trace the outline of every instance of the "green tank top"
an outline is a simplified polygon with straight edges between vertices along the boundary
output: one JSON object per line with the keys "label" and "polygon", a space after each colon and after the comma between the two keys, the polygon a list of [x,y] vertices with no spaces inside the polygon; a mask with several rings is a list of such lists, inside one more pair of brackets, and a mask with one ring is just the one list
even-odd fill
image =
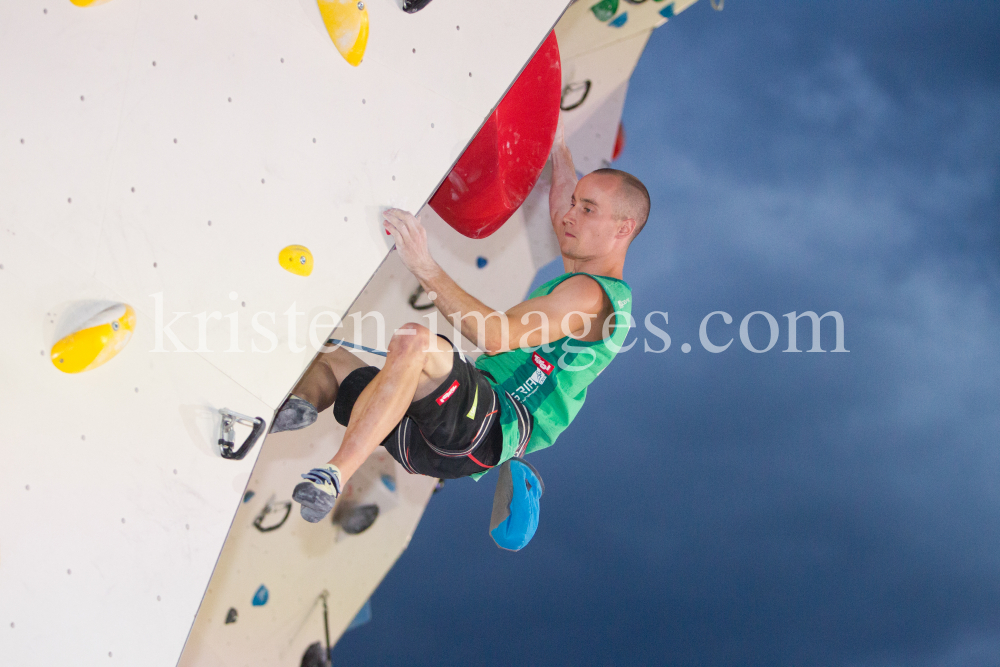
{"label": "green tank top", "polygon": [[[499,397],[500,422],[503,434],[502,456],[497,465],[514,457],[542,449],[553,444],[558,436],[573,420],[585,401],[587,387],[610,362],[621,348],[628,333],[631,310],[631,289],[626,282],[614,278],[583,273],[568,273],[542,284],[529,295],[529,299],[551,293],[563,281],[575,275],[588,275],[601,285],[615,310],[615,315],[609,322],[610,335],[602,340],[586,342],[566,337],[539,347],[515,349],[494,355],[481,355],[476,362],[476,367],[492,376],[491,382]],[[527,442],[521,442],[518,423],[525,420],[525,410],[533,416],[533,428]],[[604,326],[603,322],[595,322],[593,326]],[[484,472],[472,476],[478,479]]]}

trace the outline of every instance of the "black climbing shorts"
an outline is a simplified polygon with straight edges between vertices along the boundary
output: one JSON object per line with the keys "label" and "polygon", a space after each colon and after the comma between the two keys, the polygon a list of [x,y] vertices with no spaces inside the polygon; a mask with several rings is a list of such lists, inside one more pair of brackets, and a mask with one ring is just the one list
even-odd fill
{"label": "black climbing shorts", "polygon": [[[488,470],[499,462],[502,452],[502,431],[500,426],[498,398],[490,383],[468,358],[453,346],[453,368],[448,377],[433,391],[422,399],[412,402],[404,417],[381,444],[410,473],[446,479],[463,477]],[[333,409],[337,422],[347,426],[355,402],[362,391],[380,370],[376,367],[369,366],[352,371],[341,384]]]}

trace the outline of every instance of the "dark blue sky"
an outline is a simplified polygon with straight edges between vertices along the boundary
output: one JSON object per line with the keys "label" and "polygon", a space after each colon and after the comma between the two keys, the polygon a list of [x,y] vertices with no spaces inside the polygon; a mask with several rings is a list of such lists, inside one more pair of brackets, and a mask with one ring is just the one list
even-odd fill
{"label": "dark blue sky", "polygon": [[[654,213],[630,254],[624,277],[633,285],[637,320],[650,310],[668,311],[672,346],[663,354],[642,353],[642,343],[618,359],[591,388],[585,409],[555,446],[531,457],[546,481],[539,531],[524,552],[502,552],[487,535],[494,480],[450,482],[433,498],[410,546],[372,598],[373,622],[344,636],[334,653],[337,665],[733,665],[956,666],[1000,665],[1000,96],[1000,3],[781,2],[731,0],[720,14],[703,1],[655,32],[632,81],[625,113],[628,145],[618,166],[638,175],[650,188]],[[786,312],[840,311],[846,324],[846,354],[787,353]],[[769,311],[781,324],[780,340],[768,353],[752,354],[740,342],[739,321],[755,310]],[[711,355],[697,340],[700,319],[716,309],[732,314],[732,326],[713,320],[713,340],[735,339],[728,351]],[[749,329],[756,347],[767,345],[766,324],[757,316]],[[801,322],[799,349],[810,347],[809,325]],[[833,348],[832,328],[823,334],[823,348]]]}

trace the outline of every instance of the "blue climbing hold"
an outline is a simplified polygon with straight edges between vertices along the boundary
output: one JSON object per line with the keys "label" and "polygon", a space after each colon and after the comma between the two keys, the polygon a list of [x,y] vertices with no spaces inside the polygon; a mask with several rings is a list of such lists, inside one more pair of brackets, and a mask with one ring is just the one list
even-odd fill
{"label": "blue climbing hold", "polygon": [[539,500],[544,490],[544,484],[537,470],[525,460],[515,457],[500,466],[492,513],[490,523],[490,533],[497,545],[506,550],[517,551],[524,547],[532,538],[538,526],[540,507]]}
{"label": "blue climbing hold", "polygon": [[370,599],[368,599],[351,622],[345,631],[350,631],[371,621],[372,617],[372,613]]}
{"label": "blue climbing hold", "polygon": [[482,256],[479,256],[476,261],[477,267],[481,269],[485,267],[488,263],[488,259]]}
{"label": "blue climbing hold", "polygon": [[627,12],[623,12],[623,13],[611,21],[607,25],[618,28],[623,26],[627,22],[628,18]]}
{"label": "blue climbing hold", "polygon": [[384,473],[381,477],[381,481],[386,488],[391,492],[396,492],[396,483],[394,479],[390,476]]}
{"label": "blue climbing hold", "polygon": [[246,503],[255,496],[255,492],[251,490],[247,490],[243,498],[243,503]]}
{"label": "blue climbing hold", "polygon": [[262,606],[267,603],[269,597],[269,593],[267,588],[262,584],[257,590],[253,598],[252,602],[253,606]]}
{"label": "blue climbing hold", "polygon": [[674,7],[673,2],[659,11],[660,15],[668,19],[674,17]]}

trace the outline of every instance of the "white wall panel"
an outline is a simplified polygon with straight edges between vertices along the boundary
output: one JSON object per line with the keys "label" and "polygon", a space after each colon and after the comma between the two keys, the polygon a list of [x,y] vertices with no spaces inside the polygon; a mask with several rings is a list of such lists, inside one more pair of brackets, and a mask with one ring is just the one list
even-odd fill
{"label": "white wall panel", "polygon": [[560,21],[560,49],[564,60],[569,60],[589,51],[595,50],[651,30],[662,25],[669,19],[691,6],[697,0],[654,0],[635,3],[625,0],[612,2],[616,7],[613,20],[599,20],[593,9],[598,3],[592,0],[573,3]]}
{"label": "white wall panel", "polygon": [[[44,230],[51,248],[124,296],[137,309],[152,315],[150,293],[162,291],[166,311],[230,313],[232,291],[251,309],[282,313],[294,299],[305,313],[325,309],[342,313],[386,254],[377,213],[385,206],[419,207],[428,198],[563,9],[565,2],[513,0],[488,7],[438,0],[416,15],[404,14],[392,0],[368,2],[371,30],[365,60],[354,69],[334,50],[313,2],[139,3],[115,0],[85,9],[59,2],[47,10],[13,4],[0,9],[0,21],[11,32],[0,48],[5,86],[19,91],[0,105],[12,151],[3,153],[0,172],[12,177],[1,207],[13,229],[31,225]],[[228,322],[210,327],[206,358],[274,408],[307,359],[281,346],[272,354],[249,358],[220,354],[230,346]],[[278,250],[291,243],[306,244],[316,256],[316,272],[290,289],[275,260]],[[187,348],[198,347],[198,325],[188,316],[173,328]],[[240,319],[240,338],[249,341],[250,322]]]}
{"label": "white wall panel", "polygon": [[[86,9],[61,1],[0,4],[0,313],[0,461],[0,655],[4,664],[31,665],[59,662],[168,665],[176,662],[258,453],[241,462],[222,460],[215,445],[219,406],[268,419],[313,354],[289,349],[283,314],[291,305],[310,316],[324,309],[343,313],[388,252],[378,215],[385,206],[417,208],[427,199],[561,13],[564,0],[511,0],[487,4],[437,0],[417,15],[404,14],[393,0],[370,0],[371,33],[364,62],[354,69],[336,52],[311,3],[302,0],[157,3],[119,0]],[[54,318],[69,304],[86,299],[125,301],[139,313],[136,333],[124,351],[102,367],[73,377],[58,372],[47,358]],[[230,352],[229,320],[210,323],[204,352],[155,352],[155,294],[161,294],[168,322],[173,312],[237,314],[240,353]],[[411,535],[428,489],[404,490],[417,495],[386,513],[387,556],[362,579],[372,589]],[[269,354],[250,353],[252,313],[275,312],[280,346]],[[309,246],[317,263],[309,279],[280,269],[277,252],[291,243]],[[188,349],[199,346],[198,324],[190,314],[172,328]],[[299,318],[297,344],[306,344],[304,316]],[[289,475],[300,459],[273,464]]]}
{"label": "white wall panel", "polygon": [[64,375],[49,362],[47,339],[64,304],[84,298],[120,300],[120,296],[84,274],[73,264],[40,261],[41,239],[29,232],[14,233],[3,227],[0,278],[0,312],[4,312],[0,360],[0,492],[0,628],[0,656],[4,665],[41,665],[64,661],[68,649],[79,664],[104,664],[110,655],[129,664],[172,664],[177,657],[253,465],[253,456],[241,461],[224,461],[216,451],[217,408],[228,407],[248,414],[268,416],[266,406],[195,354],[151,354],[153,326],[141,313],[133,340],[113,361],[80,375]]}

